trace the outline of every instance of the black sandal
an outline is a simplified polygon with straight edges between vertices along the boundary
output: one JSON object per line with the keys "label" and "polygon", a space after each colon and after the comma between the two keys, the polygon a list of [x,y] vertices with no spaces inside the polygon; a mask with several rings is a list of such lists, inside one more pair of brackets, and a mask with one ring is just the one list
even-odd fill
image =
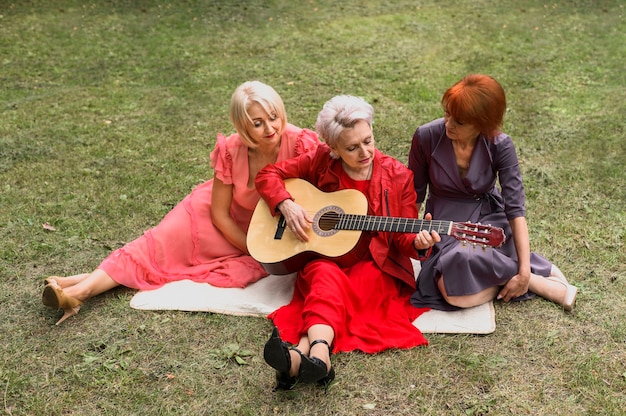
{"label": "black sandal", "polygon": [[[317,383],[325,388],[326,392],[330,384],[335,379],[335,371],[333,367],[328,370],[325,362],[319,358],[315,357],[309,357],[302,355],[302,360],[299,372],[299,380],[303,383]],[[311,348],[318,343],[323,343],[328,347],[330,352],[331,348],[327,341],[321,339],[313,341],[310,345]]]}
{"label": "black sandal", "polygon": [[293,349],[302,356],[302,353],[296,348],[289,348],[288,344],[283,341],[280,337],[277,328],[275,327],[270,338],[266,343],[264,347],[264,358],[267,364],[276,370],[276,379],[277,383],[273,391],[282,390],[292,390],[297,383],[298,379],[295,377],[290,376],[291,362],[291,358],[289,353],[289,349]]}

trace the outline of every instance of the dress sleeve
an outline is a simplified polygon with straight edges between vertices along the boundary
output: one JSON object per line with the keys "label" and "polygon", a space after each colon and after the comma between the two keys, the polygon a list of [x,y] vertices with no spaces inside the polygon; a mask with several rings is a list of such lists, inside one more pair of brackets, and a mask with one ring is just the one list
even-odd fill
{"label": "dress sleeve", "polygon": [[414,133],[409,154],[408,166],[413,173],[413,185],[417,195],[416,203],[422,203],[425,199],[428,184],[429,184],[429,156],[426,152],[424,140],[421,136],[422,132],[422,128],[418,128]]}
{"label": "dress sleeve", "polygon": [[229,185],[233,183],[232,174],[233,161],[231,155],[228,151],[227,146],[227,138],[221,134],[218,134],[216,145],[210,156],[211,160],[211,166],[214,170],[214,177],[216,177],[225,184]]}
{"label": "dress sleeve", "polygon": [[310,151],[315,150],[320,143],[317,133],[313,131],[306,129],[302,129],[297,138],[295,145],[295,155],[297,156]]}
{"label": "dress sleeve", "polygon": [[501,134],[496,140],[497,155],[494,161],[496,170],[497,170],[502,194],[505,206],[505,211],[508,221],[518,217],[525,216],[525,194],[521,172],[515,148],[512,140],[508,135]]}

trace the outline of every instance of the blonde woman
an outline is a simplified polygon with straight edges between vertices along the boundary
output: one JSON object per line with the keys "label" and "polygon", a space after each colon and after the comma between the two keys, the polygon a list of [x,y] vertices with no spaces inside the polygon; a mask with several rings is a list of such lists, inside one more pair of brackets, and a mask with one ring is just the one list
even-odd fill
{"label": "blonde woman", "polygon": [[187,279],[223,287],[244,287],[268,274],[249,254],[246,244],[246,235],[253,211],[260,197],[255,188],[254,182],[257,172],[266,165],[288,159],[316,148],[319,143],[316,133],[289,124],[282,99],[272,87],[257,81],[249,81],[239,86],[232,95],[230,107],[230,118],[237,133],[226,137],[218,135],[216,146],[211,155],[211,165],[214,170],[214,178],[198,186],[156,226],[137,239],[111,253],[93,272],[66,277],[48,277],[43,293],[43,304],[52,308],[65,310],[57,325],[76,314],[85,300],[120,285],[142,290],[158,288],[169,282]]}

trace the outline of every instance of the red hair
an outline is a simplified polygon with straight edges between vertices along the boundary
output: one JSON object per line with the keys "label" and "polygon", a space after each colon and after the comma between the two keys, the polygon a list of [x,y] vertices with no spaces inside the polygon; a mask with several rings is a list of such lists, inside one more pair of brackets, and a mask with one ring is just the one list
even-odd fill
{"label": "red hair", "polygon": [[460,122],[474,125],[487,139],[493,139],[499,132],[506,109],[506,98],[503,88],[496,80],[489,76],[480,74],[472,74],[464,77],[445,92],[442,98],[441,103],[445,111]]}

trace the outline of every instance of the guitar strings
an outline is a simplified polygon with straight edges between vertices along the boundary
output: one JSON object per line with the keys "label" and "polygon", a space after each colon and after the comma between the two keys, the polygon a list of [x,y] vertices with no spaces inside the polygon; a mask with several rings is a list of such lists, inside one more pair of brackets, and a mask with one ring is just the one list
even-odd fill
{"label": "guitar strings", "polygon": [[[317,225],[321,230],[328,231],[335,230],[406,232],[418,232],[422,230],[435,231],[441,234],[453,236],[465,244],[479,245],[484,248],[492,246],[499,247],[506,237],[502,237],[493,239],[492,232],[500,229],[495,230],[489,225],[484,225],[443,220],[429,220],[413,218],[376,216],[357,214],[349,214],[333,211],[322,212],[317,221]],[[320,212],[305,211],[309,217],[315,218]]]}
{"label": "guitar strings", "polygon": [[[488,235],[490,226],[456,222],[448,220],[428,220],[416,218],[376,216],[370,215],[341,213],[330,211],[322,214],[318,222],[319,224],[332,227],[341,221],[356,226],[367,224],[372,224],[380,226],[404,226],[405,229],[409,224],[431,225],[428,227],[420,227],[420,229],[431,231],[433,230],[438,231],[447,229],[451,223],[460,230],[469,231],[476,233],[482,232]],[[309,217],[318,215],[318,211],[305,210]]]}

